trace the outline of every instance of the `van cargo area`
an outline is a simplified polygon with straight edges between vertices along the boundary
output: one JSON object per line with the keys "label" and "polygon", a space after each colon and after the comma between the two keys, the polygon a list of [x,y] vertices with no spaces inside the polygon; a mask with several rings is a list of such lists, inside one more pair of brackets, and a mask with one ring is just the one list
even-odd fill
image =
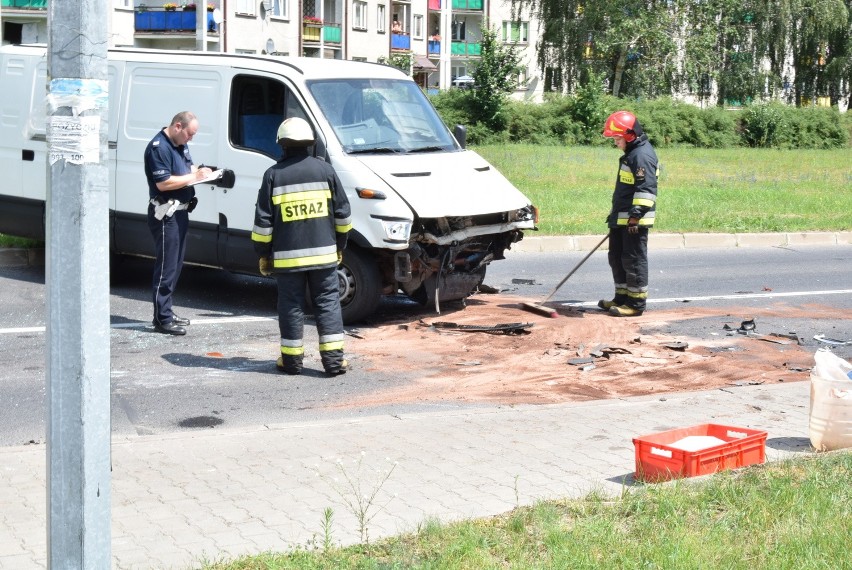
{"label": "van cargo area", "polygon": [[[250,238],[257,194],[263,172],[282,156],[275,138],[279,124],[288,117],[301,117],[310,123],[317,137],[312,153],[332,164],[341,179],[352,207],[353,230],[338,273],[345,323],[363,320],[375,311],[382,296],[403,294],[439,310],[442,302],[466,298],[483,281],[488,263],[503,259],[505,250],[536,228],[537,210],[519,190],[478,154],[464,147],[462,127],[451,133],[419,86],[399,69],[381,64],[328,59],[115,48],[109,51],[107,87],[108,95],[105,130],[109,178],[109,244],[111,255],[153,257],[153,242],[147,226],[148,192],[143,169],[143,151],[149,140],[177,113],[189,109],[199,118],[200,128],[189,146],[195,163],[230,169],[235,175],[232,185],[217,181],[197,187],[198,204],[190,217],[186,262],[242,273],[257,273],[257,258]],[[46,46],[0,46],[0,169],[5,174],[0,194],[0,233],[44,240],[49,159],[67,159],[52,141],[45,95],[50,88]]]}

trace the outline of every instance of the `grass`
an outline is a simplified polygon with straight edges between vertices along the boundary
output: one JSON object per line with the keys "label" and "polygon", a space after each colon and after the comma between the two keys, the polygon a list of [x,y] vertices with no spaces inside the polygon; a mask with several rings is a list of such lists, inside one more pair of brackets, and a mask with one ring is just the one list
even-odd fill
{"label": "grass", "polygon": [[[833,231],[849,230],[848,212],[852,209],[852,175],[848,163],[849,149],[790,151],[758,149],[715,149],[667,148],[657,150],[661,165],[655,230],[662,232],[718,232],[723,233]],[[613,147],[545,147],[529,145],[478,146],[475,150],[490,162],[530,198],[540,210],[542,235],[600,234],[605,232],[604,221],[609,210],[619,151]]]}
{"label": "grass", "polygon": [[365,545],[266,554],[202,566],[206,570],[411,569],[475,570],[504,568],[523,569],[684,569],[767,570],[852,569],[848,543],[852,528],[852,452],[844,451],[815,455],[756,466],[699,479],[628,488],[618,498],[592,494],[580,500],[543,501],[529,507],[519,507],[501,516],[446,524],[428,520],[419,532]]}
{"label": "grass", "polygon": [[[666,148],[658,150],[661,168],[655,230],[662,232],[716,232],[721,233],[839,231],[850,230],[848,212],[852,211],[852,174],[848,159],[849,149],[830,150],[711,149]],[[540,210],[540,235],[569,235],[600,234],[606,232],[604,221],[609,210],[619,151],[612,146],[590,147],[549,147],[533,145],[494,145],[474,148],[530,198]],[[29,247],[40,244],[32,241],[0,235],[0,246]]]}

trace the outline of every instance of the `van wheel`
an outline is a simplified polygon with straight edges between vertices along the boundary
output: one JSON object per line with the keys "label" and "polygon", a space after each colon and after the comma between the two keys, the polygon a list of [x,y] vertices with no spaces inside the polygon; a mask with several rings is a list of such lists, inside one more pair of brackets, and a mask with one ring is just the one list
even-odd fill
{"label": "van wheel", "polygon": [[343,318],[345,324],[353,323],[363,319],[375,312],[380,302],[381,286],[380,274],[377,265],[371,257],[361,249],[354,247],[350,247],[343,252],[343,263],[337,270]]}

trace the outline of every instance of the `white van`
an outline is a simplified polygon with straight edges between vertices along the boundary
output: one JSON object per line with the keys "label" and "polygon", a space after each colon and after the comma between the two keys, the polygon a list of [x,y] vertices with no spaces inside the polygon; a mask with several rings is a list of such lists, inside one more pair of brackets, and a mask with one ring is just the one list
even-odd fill
{"label": "white van", "polygon": [[[257,273],[257,259],[250,240],[257,192],[263,172],[281,156],[275,140],[278,124],[288,116],[305,118],[318,134],[314,152],[334,166],[351,201],[354,226],[340,271],[341,297],[347,324],[366,317],[376,309],[381,295],[401,292],[425,304],[461,299],[469,295],[484,278],[486,266],[536,225],[537,212],[530,201],[484,159],[464,147],[463,128],[451,134],[416,83],[393,66],[337,60],[236,55],[199,52],[114,49],[109,52],[109,101],[108,120],[111,252],[117,255],[153,256],[153,243],[146,224],[148,193],[142,161],[146,143],[179,111],[190,110],[200,118],[200,129],[190,145],[194,162],[235,171],[234,187],[203,185],[197,189],[198,205],[191,215],[186,262],[244,273]],[[45,238],[47,57],[45,46],[7,46],[0,47],[0,197],[0,233],[41,239]]]}

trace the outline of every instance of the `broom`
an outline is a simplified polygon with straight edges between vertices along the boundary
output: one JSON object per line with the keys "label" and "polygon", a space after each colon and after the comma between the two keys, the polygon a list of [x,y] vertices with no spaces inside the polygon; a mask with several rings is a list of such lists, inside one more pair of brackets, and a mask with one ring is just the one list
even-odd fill
{"label": "broom", "polygon": [[539,304],[525,302],[521,303],[522,309],[552,318],[557,318],[558,314],[555,310],[544,306],[559,289],[588,259],[609,237],[607,234],[586,255],[559,283],[545,299]]}

